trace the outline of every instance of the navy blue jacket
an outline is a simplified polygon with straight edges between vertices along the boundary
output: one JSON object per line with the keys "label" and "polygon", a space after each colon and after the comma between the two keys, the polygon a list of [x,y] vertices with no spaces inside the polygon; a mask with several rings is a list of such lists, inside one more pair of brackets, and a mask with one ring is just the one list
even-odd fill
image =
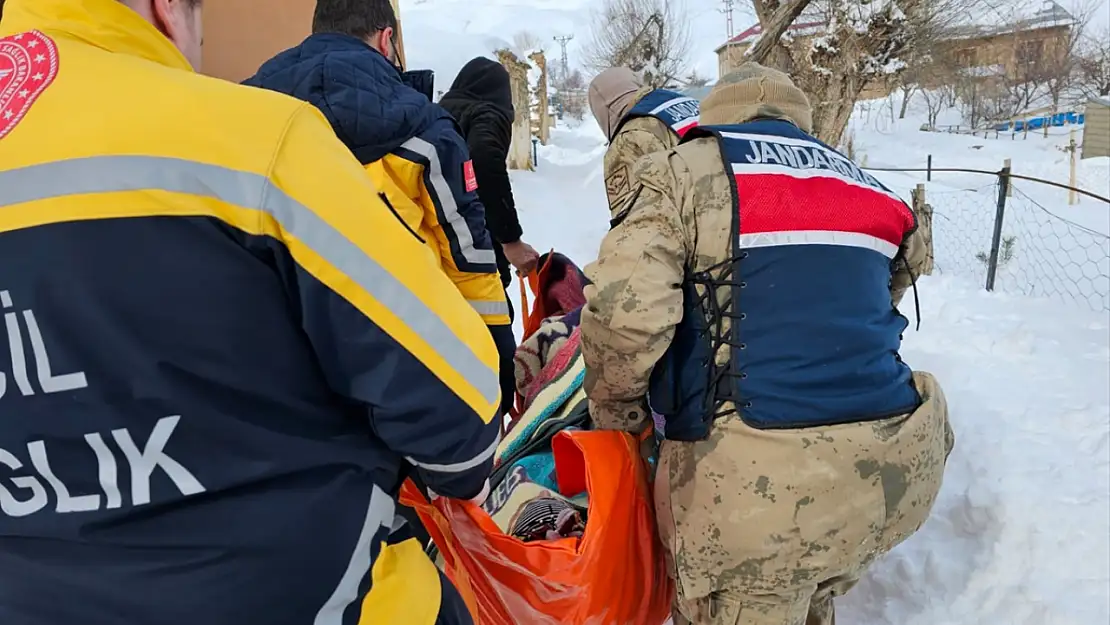
{"label": "navy blue jacket", "polygon": [[[424,561],[431,583],[406,580],[431,605],[444,590],[426,557],[390,558],[374,571],[382,543],[396,523],[394,501],[400,481],[413,472],[441,495],[467,499],[479,493],[490,471],[499,436],[497,354],[483,324],[420,244],[390,212],[367,176],[316,109],[286,96],[197,75],[174,45],[129,8],[113,0],[8,0],[2,26],[4,58],[30,59],[39,67],[14,79],[42,83],[0,145],[0,625],[356,625],[368,590],[389,570]],[[392,622],[427,625],[404,613]],[[363,622],[390,622],[373,612]]]}
{"label": "navy blue jacket", "polygon": [[333,33],[312,34],[299,45],[271,58],[245,84],[280,92],[311,103],[323,112],[339,137],[384,189],[390,203],[417,235],[430,240],[443,258],[445,271],[488,324],[500,354],[503,412],[508,410],[514,396],[513,358],[516,345],[511,328],[510,309],[497,273],[493,242],[487,227],[484,208],[465,176],[473,170],[466,144],[453,117],[446,110],[406,84],[399,70],[375,49],[355,37]]}

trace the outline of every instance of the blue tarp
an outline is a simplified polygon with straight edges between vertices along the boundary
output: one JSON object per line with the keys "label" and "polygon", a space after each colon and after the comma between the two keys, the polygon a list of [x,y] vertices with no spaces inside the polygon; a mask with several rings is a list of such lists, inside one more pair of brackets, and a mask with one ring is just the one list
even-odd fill
{"label": "blue tarp", "polygon": [[1060,113],[1049,116],[1036,117],[1025,120],[1015,120],[1011,122],[1001,123],[992,128],[998,132],[1009,132],[1007,131],[1019,132],[1042,129],[1047,125],[1051,127],[1055,127],[1069,125],[1082,125],[1086,119],[1084,114],[1071,111],[1072,112]]}

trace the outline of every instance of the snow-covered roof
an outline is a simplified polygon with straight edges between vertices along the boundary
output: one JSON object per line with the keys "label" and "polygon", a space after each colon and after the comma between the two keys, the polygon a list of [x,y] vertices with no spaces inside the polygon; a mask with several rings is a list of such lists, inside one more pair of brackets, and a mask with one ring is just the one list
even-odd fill
{"label": "snow-covered roof", "polygon": [[[940,20],[946,22],[949,39],[964,39],[1061,26],[1072,26],[1075,21],[1074,16],[1053,0],[970,0],[959,4],[959,9],[941,15]],[[810,5],[793,23],[787,30],[787,35],[800,36],[811,36],[823,32],[828,21],[823,10]],[[716,51],[734,45],[752,45],[762,33],[761,25],[756,23],[724,43]]]}
{"label": "snow-covered roof", "polygon": [[1076,22],[1074,16],[1054,0],[977,0],[969,3],[963,10],[954,12],[947,27],[949,38],[962,39],[1072,25]]}
{"label": "snow-covered roof", "polygon": [[[795,36],[807,36],[817,34],[823,31],[828,21],[823,12],[814,9],[811,4],[791,25],[787,30],[787,34]],[[732,45],[754,44],[762,33],[762,26],[757,22],[724,43],[716,50]]]}

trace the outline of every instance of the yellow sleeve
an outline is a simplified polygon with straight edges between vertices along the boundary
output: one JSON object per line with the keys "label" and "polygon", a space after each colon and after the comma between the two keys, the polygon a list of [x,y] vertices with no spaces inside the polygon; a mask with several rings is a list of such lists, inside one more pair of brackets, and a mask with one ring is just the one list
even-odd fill
{"label": "yellow sleeve", "polygon": [[377,188],[317,110],[306,103],[291,120],[270,169],[262,201],[264,219],[270,219],[296,270],[291,291],[298,303],[303,326],[318,355],[324,374],[336,391],[369,406],[377,435],[423,472],[429,487],[445,496],[470,497],[477,493],[488,475],[499,433],[498,415],[500,399],[497,350],[487,328],[410,229],[379,197]]}

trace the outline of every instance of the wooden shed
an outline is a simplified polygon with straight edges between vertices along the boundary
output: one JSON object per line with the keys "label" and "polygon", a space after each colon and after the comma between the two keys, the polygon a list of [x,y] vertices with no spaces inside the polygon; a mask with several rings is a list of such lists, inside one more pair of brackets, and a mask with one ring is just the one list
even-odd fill
{"label": "wooden shed", "polygon": [[[213,76],[237,82],[253,75],[261,64],[279,52],[296,45],[310,34],[316,0],[219,0],[205,3],[203,16],[204,22],[203,73]],[[399,31],[398,39],[402,60],[404,59],[403,44]],[[398,0],[391,0],[399,21]]]}
{"label": "wooden shed", "polygon": [[204,6],[204,37],[202,73],[237,82],[253,75],[261,64],[279,52],[296,45],[310,34],[315,0],[221,0],[217,2],[206,2]]}
{"label": "wooden shed", "polygon": [[1083,133],[1081,159],[1101,157],[1110,157],[1110,95],[1088,101],[1085,112],[1085,124]]}

